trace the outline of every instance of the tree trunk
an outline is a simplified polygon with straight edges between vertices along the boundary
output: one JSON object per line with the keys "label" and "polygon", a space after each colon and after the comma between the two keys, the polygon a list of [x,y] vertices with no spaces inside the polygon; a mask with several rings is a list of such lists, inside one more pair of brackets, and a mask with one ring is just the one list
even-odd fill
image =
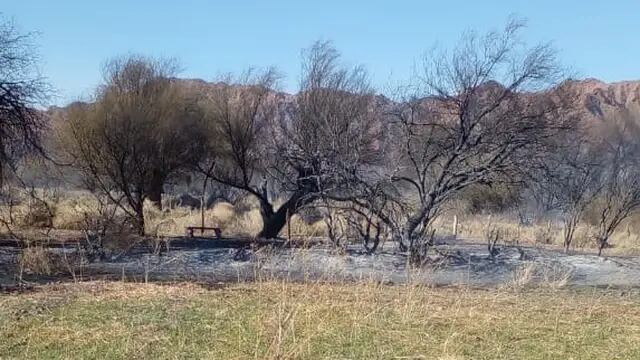
{"label": "tree trunk", "polygon": [[412,246],[411,240],[412,236],[412,232],[405,227],[404,228],[392,230],[392,239],[398,243],[400,251],[407,251],[411,250]]}
{"label": "tree trunk", "polygon": [[601,237],[599,240],[598,256],[600,257],[602,254],[603,249],[607,246],[608,240],[608,238]]}
{"label": "tree trunk", "polygon": [[564,248],[564,252],[566,255],[569,251],[574,236],[576,225],[577,227],[577,221],[574,217],[569,219],[565,219],[564,226],[564,237],[563,242]]}
{"label": "tree trunk", "polygon": [[145,224],[143,208],[142,204],[137,208],[135,210],[135,215],[136,215],[134,219],[132,219],[134,223],[133,225],[135,230],[138,235],[143,236],[145,235]]}
{"label": "tree trunk", "polygon": [[413,216],[408,219],[401,231],[399,238],[401,242],[401,248],[405,248],[406,250],[413,251],[415,244],[414,245],[415,236],[414,235],[415,231],[421,223],[425,221],[425,218],[428,211],[423,208],[420,213]]}
{"label": "tree trunk", "polygon": [[287,218],[294,215],[299,208],[314,201],[315,197],[309,196],[305,197],[299,194],[294,194],[276,211],[273,210],[273,206],[265,199],[260,199],[261,207],[261,213],[263,221],[263,228],[257,236],[260,238],[272,239],[277,238],[281,230],[283,229],[287,222]]}
{"label": "tree trunk", "polygon": [[267,218],[263,218],[263,228],[257,237],[269,239],[277,238],[279,233],[284,227],[286,223],[287,219],[287,207],[283,205],[277,211]]}
{"label": "tree trunk", "polygon": [[205,204],[207,193],[207,187],[209,178],[206,176],[203,182],[203,185],[200,204],[201,228],[202,227],[201,231],[201,235],[205,234],[204,233],[205,221]]}
{"label": "tree trunk", "polygon": [[151,201],[154,206],[160,210],[162,210],[162,198],[164,182],[164,178],[160,176],[155,176],[151,181],[149,191],[146,197]]}

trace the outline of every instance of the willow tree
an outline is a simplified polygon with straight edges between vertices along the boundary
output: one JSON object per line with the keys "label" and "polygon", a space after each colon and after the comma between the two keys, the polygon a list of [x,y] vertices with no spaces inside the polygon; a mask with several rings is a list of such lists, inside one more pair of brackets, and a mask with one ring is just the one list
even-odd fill
{"label": "willow tree", "polygon": [[178,174],[191,168],[203,153],[204,137],[201,112],[194,98],[184,86],[173,78],[176,68],[171,61],[151,59],[137,56],[113,59],[104,68],[104,84],[97,89],[94,102],[87,104],[76,104],[69,109],[63,132],[66,151],[73,158],[73,163],[82,173],[90,189],[104,193],[126,212],[134,221],[135,228],[140,234],[144,234],[144,222],[143,205],[147,199],[160,207],[164,184]]}

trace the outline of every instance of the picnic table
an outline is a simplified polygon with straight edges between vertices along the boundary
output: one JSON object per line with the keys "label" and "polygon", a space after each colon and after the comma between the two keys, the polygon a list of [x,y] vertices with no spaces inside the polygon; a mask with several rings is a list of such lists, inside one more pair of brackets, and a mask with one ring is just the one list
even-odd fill
{"label": "picnic table", "polygon": [[189,226],[185,229],[187,230],[187,235],[192,238],[194,237],[194,233],[196,230],[200,230],[201,235],[202,233],[203,235],[205,231],[213,231],[215,234],[216,239],[220,239],[222,234],[222,229],[219,227],[211,227],[193,226]]}

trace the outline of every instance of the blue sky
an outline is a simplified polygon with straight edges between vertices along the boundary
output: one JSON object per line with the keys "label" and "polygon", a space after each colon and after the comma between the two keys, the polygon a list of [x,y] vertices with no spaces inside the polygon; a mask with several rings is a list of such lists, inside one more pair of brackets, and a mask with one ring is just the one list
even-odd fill
{"label": "blue sky", "polygon": [[561,61],[582,77],[593,77],[608,81],[640,79],[640,0],[537,0],[430,1],[406,0],[384,1],[301,1],[260,1],[256,0],[200,1],[192,0],[170,1],[131,0],[101,1],[0,0],[3,16],[13,18],[23,31],[40,31],[37,41],[42,59],[42,70],[59,93],[54,102],[60,104],[87,96],[100,81],[100,69],[105,60],[116,55],[135,53],[178,58],[184,69],[181,76],[210,80],[224,72],[238,72],[248,67],[276,66],[287,76],[282,85],[285,90],[295,91],[300,68],[300,51],[318,39],[332,40],[350,64],[364,64],[371,73],[375,85],[380,88],[405,80],[422,54],[436,43],[445,46],[454,44],[464,30],[473,29],[481,32],[502,26],[511,13],[529,20],[524,37],[531,43],[551,40],[559,51]]}

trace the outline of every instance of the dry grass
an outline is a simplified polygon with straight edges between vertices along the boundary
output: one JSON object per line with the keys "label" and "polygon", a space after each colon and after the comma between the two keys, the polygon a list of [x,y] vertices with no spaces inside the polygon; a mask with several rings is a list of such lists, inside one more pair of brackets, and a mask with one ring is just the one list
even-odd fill
{"label": "dry grass", "polygon": [[[546,245],[562,247],[563,241],[563,231],[562,224],[557,221],[545,221],[528,225],[521,225],[515,218],[497,215],[469,215],[458,217],[458,234],[461,238],[483,242],[484,235],[488,227],[498,228],[505,235],[505,241],[512,244],[535,245]],[[630,219],[626,223],[622,224],[612,237],[610,242],[614,248],[604,250],[606,255],[640,255],[640,228],[637,229],[638,219]],[[597,245],[594,239],[595,227],[585,224],[580,224],[576,230],[573,242],[573,248],[581,251],[592,252],[597,251]],[[438,219],[437,227],[440,231],[440,235],[446,236],[451,234],[452,222],[451,216]]]}
{"label": "dry grass", "polygon": [[81,195],[73,197],[67,198],[55,204],[55,213],[52,222],[53,227],[57,229],[74,230],[82,230],[85,226],[85,218],[88,217],[97,216],[98,203],[96,199],[88,195]]}
{"label": "dry grass", "polygon": [[[310,224],[306,222],[298,215],[291,216],[291,231],[292,237],[295,236],[310,237],[308,236],[315,237],[326,236],[327,232],[327,227],[324,221],[320,220]],[[283,232],[287,231],[285,229]]]}
{"label": "dry grass", "polygon": [[[90,194],[80,191],[60,191],[53,195],[44,193],[39,196],[47,201],[49,211],[36,201],[31,201],[24,195],[22,200],[12,208],[16,228],[24,230],[51,226],[58,230],[81,230],[87,216],[96,216],[97,202]],[[513,244],[523,244],[561,247],[563,242],[563,230],[560,221],[543,221],[529,225],[521,225],[514,216],[500,215],[467,215],[463,214],[458,216],[458,235],[463,238],[482,242],[488,226],[499,229],[506,241]],[[218,226],[223,228],[223,236],[255,236],[260,230],[262,226],[258,203],[253,197],[248,196],[239,200],[235,205],[223,202],[217,203],[213,208],[205,210],[204,218],[205,226]],[[167,236],[179,236],[184,234],[186,226],[199,225],[201,221],[200,210],[181,207],[160,211],[146,203],[145,210],[147,233],[152,235]],[[614,234],[610,242],[614,247],[604,251],[607,255],[640,255],[640,217],[636,216],[623,223]],[[312,223],[306,223],[299,215],[294,215],[291,220],[291,236],[325,236],[327,232],[326,225],[322,220]],[[595,227],[582,223],[576,230],[573,243],[574,249],[587,252],[596,251],[597,245],[594,239]],[[452,216],[444,216],[436,220],[435,227],[440,236],[452,235]],[[0,216],[8,220],[8,208],[4,205],[0,210]],[[288,226],[282,232],[283,237],[288,232]]]}
{"label": "dry grass", "polygon": [[545,264],[533,261],[529,261],[524,263],[513,271],[510,281],[506,282],[502,288],[512,291],[521,291],[533,287],[537,288],[557,290],[565,288],[571,279],[574,271],[560,266]]}
{"label": "dry grass", "polygon": [[[220,203],[215,205],[212,209],[205,210],[204,217],[205,226],[214,226],[221,227],[224,235],[254,236],[260,231],[262,224],[259,210],[253,209],[246,211],[237,211],[232,204],[224,203]],[[184,235],[187,226],[192,226],[201,224],[201,215],[200,210],[193,210],[181,207],[160,211],[149,204],[145,205],[145,220],[148,233],[153,234],[168,236]]]}
{"label": "dry grass", "polygon": [[[87,228],[87,219],[99,217],[99,205],[96,199],[88,193],[79,191],[58,192],[55,196],[43,194],[40,198],[45,199],[47,207],[42,202],[30,201],[26,195],[11,208],[11,218],[8,206],[0,206],[0,215],[4,219],[13,219],[11,226],[13,232],[21,234],[21,237],[31,238],[64,240],[69,236],[59,237],[60,232],[74,233],[73,238],[79,237],[77,231]],[[219,202],[210,209],[206,209],[204,215],[204,225],[211,227],[215,226],[223,228],[223,236],[241,236],[252,237],[257,235],[262,227],[262,220],[257,202],[248,197],[234,205],[226,202]],[[201,224],[202,220],[200,210],[183,207],[178,207],[161,211],[147,202],[144,209],[146,230],[147,234],[158,237],[183,236],[187,227]],[[324,236],[327,228],[322,220],[309,224],[300,217],[294,214],[290,228],[292,236]],[[290,227],[285,226],[281,235],[285,236]],[[120,218],[125,217],[121,210],[115,214]],[[3,227],[0,232],[7,231]]]}
{"label": "dry grass", "polygon": [[[235,205],[223,202],[217,204],[212,208],[204,211],[205,226],[217,226],[223,228],[223,235],[231,236],[256,236],[262,227],[262,219],[257,205],[248,201],[242,201]],[[145,219],[148,233],[167,236],[183,235],[187,226],[199,225],[201,221],[201,210],[191,210],[187,208],[176,208],[161,212],[149,204],[145,208]],[[291,235],[308,236],[324,236],[327,231],[323,221],[319,221],[312,224],[308,224],[295,214],[291,220]],[[286,235],[287,227],[282,230],[282,235]]]}
{"label": "dry grass", "polygon": [[18,258],[19,266],[21,270],[38,275],[51,275],[55,273],[57,268],[57,262],[53,253],[41,246],[31,246],[22,250]]}
{"label": "dry grass", "polygon": [[519,291],[460,288],[431,288],[411,285],[387,286],[374,283],[342,284],[307,283],[303,284],[267,281],[209,289],[192,284],[163,285],[120,283],[92,283],[44,287],[33,293],[0,296],[0,357],[47,358],[184,358],[266,359],[319,358],[385,359],[400,358],[482,359],[604,358],[633,359],[640,357],[640,296],[636,293],[622,293],[591,289],[578,291],[543,289]]}

